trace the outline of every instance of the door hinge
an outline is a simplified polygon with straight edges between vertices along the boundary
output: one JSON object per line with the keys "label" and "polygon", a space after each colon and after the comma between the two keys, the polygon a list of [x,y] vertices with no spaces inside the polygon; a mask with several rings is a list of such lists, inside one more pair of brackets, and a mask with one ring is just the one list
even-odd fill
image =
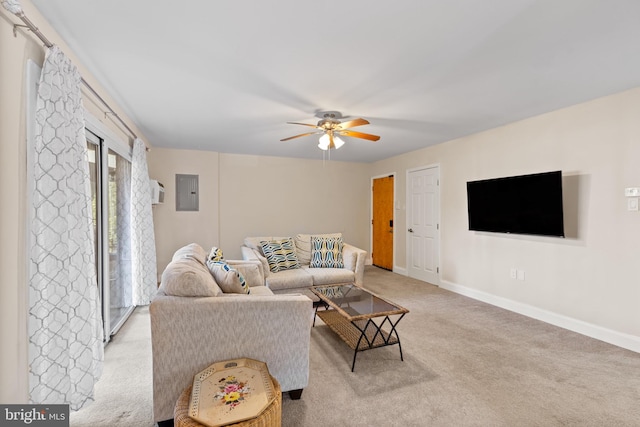
{"label": "door hinge", "polygon": [[439,186],[440,182],[439,183],[439,179],[437,179],[437,186]]}
{"label": "door hinge", "polygon": [[439,274],[439,267],[437,267],[436,270],[437,274]]}
{"label": "door hinge", "polygon": [[437,225],[437,230],[439,230],[439,222]]}

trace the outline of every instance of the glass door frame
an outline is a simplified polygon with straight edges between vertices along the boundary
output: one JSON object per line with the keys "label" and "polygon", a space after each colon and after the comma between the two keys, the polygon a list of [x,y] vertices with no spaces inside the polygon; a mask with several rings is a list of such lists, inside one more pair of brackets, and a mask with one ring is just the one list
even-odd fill
{"label": "glass door frame", "polygon": [[97,235],[99,251],[96,268],[99,289],[102,302],[102,315],[105,346],[110,340],[111,336],[116,333],[135,309],[135,305],[131,306],[127,312],[117,324],[111,327],[110,304],[110,294],[109,241],[107,237],[108,224],[109,220],[107,213],[108,201],[108,190],[109,170],[108,159],[110,150],[130,162],[132,161],[132,149],[122,141],[117,138],[95,117],[85,110],[85,130],[87,142],[97,145],[100,162],[98,166],[99,182],[100,189],[99,194],[100,198],[97,202],[96,213],[99,231]]}

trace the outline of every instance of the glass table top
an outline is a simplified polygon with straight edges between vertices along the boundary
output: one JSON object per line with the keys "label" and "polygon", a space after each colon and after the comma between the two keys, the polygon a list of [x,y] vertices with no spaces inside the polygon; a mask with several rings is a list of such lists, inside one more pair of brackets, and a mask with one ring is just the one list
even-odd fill
{"label": "glass table top", "polygon": [[408,310],[398,305],[380,297],[365,289],[353,284],[336,285],[316,286],[311,288],[311,291],[330,306],[339,311],[349,320],[353,320],[407,313]]}

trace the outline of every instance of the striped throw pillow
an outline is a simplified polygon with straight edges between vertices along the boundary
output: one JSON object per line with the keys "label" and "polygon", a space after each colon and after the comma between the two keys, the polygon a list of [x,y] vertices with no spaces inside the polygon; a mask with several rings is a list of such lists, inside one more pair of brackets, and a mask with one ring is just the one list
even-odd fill
{"label": "striped throw pillow", "polygon": [[208,256],[207,260],[216,262],[220,261],[224,261],[223,251],[220,248],[213,246]]}
{"label": "striped throw pillow", "polygon": [[268,241],[262,241],[261,244],[262,249],[269,266],[270,271],[274,273],[284,270],[301,268],[295,251],[293,241],[290,237],[282,240]]}
{"label": "striped throw pillow", "polygon": [[217,261],[209,260],[207,262],[207,266],[211,274],[220,288],[222,289],[223,293],[250,294],[250,290],[243,275],[240,272],[223,261]]}
{"label": "striped throw pillow", "polygon": [[312,236],[311,241],[311,258],[310,267],[315,268],[344,268],[344,264],[342,256],[343,246],[343,241],[342,237],[322,237]]}

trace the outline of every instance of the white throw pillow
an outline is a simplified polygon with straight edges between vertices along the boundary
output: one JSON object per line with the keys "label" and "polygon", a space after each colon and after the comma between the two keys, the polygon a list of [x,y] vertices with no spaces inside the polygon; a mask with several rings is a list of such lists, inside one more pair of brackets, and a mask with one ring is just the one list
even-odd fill
{"label": "white throw pillow", "polygon": [[224,293],[250,294],[250,291],[242,274],[237,270],[225,262],[208,261],[207,266],[213,277]]}

